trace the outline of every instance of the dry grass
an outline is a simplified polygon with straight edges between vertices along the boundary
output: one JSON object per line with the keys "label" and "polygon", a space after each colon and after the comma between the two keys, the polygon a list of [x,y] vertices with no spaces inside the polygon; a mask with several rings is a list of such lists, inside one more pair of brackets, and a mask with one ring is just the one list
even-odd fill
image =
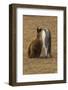
{"label": "dry grass", "polygon": [[[24,26],[23,24],[24,28],[23,27],[24,31],[24,57],[23,64],[24,62],[23,66],[24,70],[23,68],[23,73],[26,74],[35,74],[50,73],[56,73],[57,71],[57,17],[53,16],[28,16],[24,15],[23,20],[24,18]],[[32,58],[33,59],[28,58],[28,54],[27,51],[28,53],[28,48],[30,44],[36,37],[36,30],[38,26],[45,27],[47,27],[51,32],[51,38],[52,36],[51,41],[51,46],[52,44],[51,51],[52,57],[50,58],[34,58],[36,59]]]}

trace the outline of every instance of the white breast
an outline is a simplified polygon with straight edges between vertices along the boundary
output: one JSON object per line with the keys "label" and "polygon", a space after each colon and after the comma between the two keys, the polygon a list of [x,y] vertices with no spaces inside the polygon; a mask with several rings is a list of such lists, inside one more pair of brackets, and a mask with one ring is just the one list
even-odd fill
{"label": "white breast", "polygon": [[42,42],[44,49],[45,47],[45,39],[46,35],[45,30],[42,30]]}
{"label": "white breast", "polygon": [[46,53],[45,51],[46,47],[45,46],[45,41],[46,35],[45,30],[42,30],[41,34],[42,42],[42,48],[40,57],[45,57]]}

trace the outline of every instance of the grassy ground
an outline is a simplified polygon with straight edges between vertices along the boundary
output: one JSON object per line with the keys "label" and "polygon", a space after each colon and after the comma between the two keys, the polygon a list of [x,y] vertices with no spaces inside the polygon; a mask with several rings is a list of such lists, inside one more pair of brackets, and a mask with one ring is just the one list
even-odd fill
{"label": "grassy ground", "polygon": [[[24,15],[23,19],[24,19],[23,25],[24,23],[23,27],[24,25],[23,31],[24,29],[24,51],[23,66],[23,74],[35,74],[50,73],[56,73],[57,71],[57,17],[53,16],[28,16]],[[36,59],[32,58],[33,59],[28,58],[28,54],[27,51],[28,53],[28,48],[30,44],[36,37],[36,31],[37,27],[40,27],[38,26],[45,28],[43,27],[47,27],[51,32],[51,38],[52,36],[51,41],[51,46],[52,44],[51,49],[51,53],[52,57],[50,58],[34,58]]]}

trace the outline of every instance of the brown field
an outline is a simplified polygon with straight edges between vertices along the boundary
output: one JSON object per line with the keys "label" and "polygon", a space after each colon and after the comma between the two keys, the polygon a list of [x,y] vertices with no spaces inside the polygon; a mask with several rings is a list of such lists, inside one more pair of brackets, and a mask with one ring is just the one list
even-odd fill
{"label": "brown field", "polygon": [[[23,22],[24,26],[23,24],[24,28],[23,26],[24,36],[24,49],[23,64],[23,74],[39,74],[52,73],[56,73],[57,71],[57,17],[55,16],[28,16],[24,15],[23,18]],[[28,58],[28,48],[30,44],[36,37],[36,33],[37,27],[43,27],[43,28],[47,27],[51,32],[51,53],[52,57],[50,58],[36,58],[34,59],[35,58],[30,59],[32,58]]]}

